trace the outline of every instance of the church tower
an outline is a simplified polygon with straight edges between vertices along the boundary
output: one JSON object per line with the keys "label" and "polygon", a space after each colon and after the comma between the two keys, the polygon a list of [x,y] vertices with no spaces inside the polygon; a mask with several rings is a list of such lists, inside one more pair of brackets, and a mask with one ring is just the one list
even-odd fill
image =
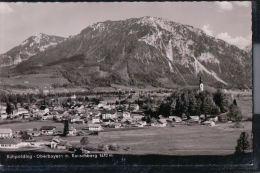
{"label": "church tower", "polygon": [[199,91],[202,92],[203,92],[204,88],[203,82],[201,78],[200,76],[200,78]]}

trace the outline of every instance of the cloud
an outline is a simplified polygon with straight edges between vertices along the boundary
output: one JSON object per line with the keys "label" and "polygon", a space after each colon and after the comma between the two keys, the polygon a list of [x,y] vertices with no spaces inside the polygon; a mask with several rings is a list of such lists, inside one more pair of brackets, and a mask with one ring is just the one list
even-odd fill
{"label": "cloud", "polygon": [[204,25],[203,25],[202,29],[207,35],[212,36],[213,36],[213,32],[210,28],[210,25],[208,24]]}
{"label": "cloud", "polygon": [[216,3],[215,1],[215,4],[218,8],[220,12],[227,11],[232,11],[233,9],[233,4],[231,2],[223,1],[219,2],[221,1],[217,1]]}
{"label": "cloud", "polygon": [[8,14],[13,12],[13,9],[6,3],[2,3],[4,2],[0,3],[0,14]]}
{"label": "cloud", "polygon": [[232,2],[239,7],[243,7],[247,8],[251,6],[251,2],[249,1],[234,1],[236,2]]}
{"label": "cloud", "polygon": [[208,35],[225,41],[230,44],[234,45],[240,48],[240,49],[244,49],[249,45],[251,45],[252,39],[252,34],[247,35],[249,36],[244,37],[240,36],[234,37],[230,36],[227,32],[223,32],[218,34],[214,33],[215,32],[211,29],[209,24],[206,24],[202,26],[202,30]]}
{"label": "cloud", "polygon": [[251,44],[251,34],[246,37],[239,36],[235,37],[230,36],[227,32],[222,32],[224,33],[220,33],[216,35],[216,37],[225,41],[228,43],[235,45],[240,48],[243,49],[247,48],[245,47]]}

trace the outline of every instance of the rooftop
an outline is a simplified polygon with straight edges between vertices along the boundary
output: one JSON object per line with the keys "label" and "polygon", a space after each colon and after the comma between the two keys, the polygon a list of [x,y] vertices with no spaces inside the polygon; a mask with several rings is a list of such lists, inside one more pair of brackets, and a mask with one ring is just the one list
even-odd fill
{"label": "rooftop", "polygon": [[40,130],[52,130],[56,128],[55,126],[42,126]]}
{"label": "rooftop", "polygon": [[18,141],[14,139],[0,139],[0,144],[18,144]]}
{"label": "rooftop", "polygon": [[10,129],[0,129],[0,133],[12,133],[12,130]]}

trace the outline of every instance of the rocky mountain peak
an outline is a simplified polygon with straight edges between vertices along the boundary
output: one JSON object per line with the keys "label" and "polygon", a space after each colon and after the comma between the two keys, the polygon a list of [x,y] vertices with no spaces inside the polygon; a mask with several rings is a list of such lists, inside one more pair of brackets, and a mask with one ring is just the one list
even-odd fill
{"label": "rocky mountain peak", "polygon": [[25,40],[19,45],[13,48],[0,56],[0,66],[3,67],[16,65],[30,58],[30,57],[35,55],[46,50],[47,48],[56,46],[56,45],[64,40],[64,38],[62,37],[49,35],[42,33],[38,33],[38,34],[31,36]]}

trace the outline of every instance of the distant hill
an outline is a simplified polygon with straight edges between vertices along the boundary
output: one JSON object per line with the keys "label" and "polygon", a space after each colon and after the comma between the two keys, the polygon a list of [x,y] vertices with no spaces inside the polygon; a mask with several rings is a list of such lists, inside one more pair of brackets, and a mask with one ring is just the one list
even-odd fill
{"label": "distant hill", "polygon": [[151,17],[147,17],[126,19],[128,20],[99,22],[84,29],[78,34],[66,39],[60,38],[60,42],[55,47],[51,47],[32,56],[28,59],[23,61],[13,68],[4,68],[5,72],[2,73],[2,77],[10,77],[19,75],[40,74],[47,74],[66,79],[69,83],[80,86],[109,86],[112,84],[118,84],[128,86],[157,86],[163,87],[180,86],[197,85],[200,75],[207,85],[215,87],[240,88],[247,88],[252,86],[252,62],[250,52],[241,49],[222,40],[210,36],[206,34],[200,29],[155,17]]}
{"label": "distant hill", "polygon": [[64,39],[63,37],[47,35],[47,34],[40,33],[40,34],[33,36],[32,36],[25,40],[19,45],[13,48],[7,52],[3,54],[0,55],[0,67],[3,67],[16,65],[30,58],[30,57],[46,50],[47,48],[55,46],[59,43],[63,41]]}

